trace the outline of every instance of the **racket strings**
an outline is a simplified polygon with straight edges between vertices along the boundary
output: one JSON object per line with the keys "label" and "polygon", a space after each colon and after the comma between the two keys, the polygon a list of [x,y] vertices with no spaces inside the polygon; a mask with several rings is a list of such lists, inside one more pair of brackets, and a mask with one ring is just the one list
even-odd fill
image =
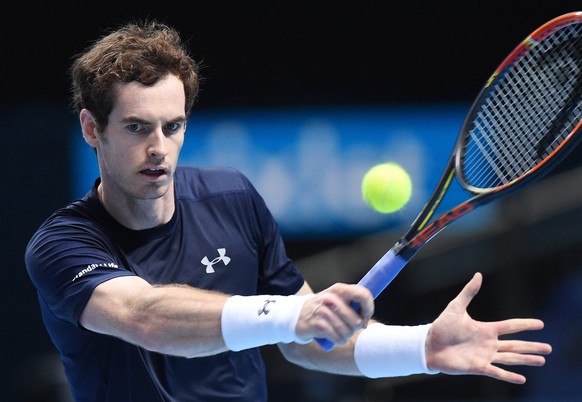
{"label": "racket strings", "polygon": [[477,189],[490,189],[509,183],[531,171],[564,142],[582,119],[582,23],[577,23],[558,29],[541,42],[529,41],[530,49],[496,79],[481,101],[466,134],[466,143],[462,152],[462,169],[465,182]]}

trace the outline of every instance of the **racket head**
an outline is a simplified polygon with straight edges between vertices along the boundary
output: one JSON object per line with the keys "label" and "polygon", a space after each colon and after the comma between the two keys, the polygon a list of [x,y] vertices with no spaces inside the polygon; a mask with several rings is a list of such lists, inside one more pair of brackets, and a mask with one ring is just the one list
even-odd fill
{"label": "racket head", "polygon": [[582,12],[573,12],[558,17],[546,23],[531,34],[507,56],[490,78],[473,104],[463,125],[455,147],[455,169],[458,181],[466,190],[476,194],[498,192],[516,184],[526,184],[545,175],[577,145],[581,136],[575,134],[581,128],[582,112]]}

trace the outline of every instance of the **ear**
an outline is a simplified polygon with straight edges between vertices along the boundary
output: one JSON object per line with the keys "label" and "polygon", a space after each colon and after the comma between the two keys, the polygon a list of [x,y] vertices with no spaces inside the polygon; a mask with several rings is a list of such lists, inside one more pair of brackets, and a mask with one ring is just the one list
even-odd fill
{"label": "ear", "polygon": [[80,123],[84,139],[88,145],[89,145],[93,148],[97,148],[98,140],[96,132],[97,130],[97,124],[95,119],[92,113],[86,109],[82,109],[79,116],[80,119]]}

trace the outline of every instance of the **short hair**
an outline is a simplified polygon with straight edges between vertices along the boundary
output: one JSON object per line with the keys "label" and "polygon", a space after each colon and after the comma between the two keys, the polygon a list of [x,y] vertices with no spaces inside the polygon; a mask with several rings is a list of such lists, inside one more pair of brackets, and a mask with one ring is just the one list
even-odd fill
{"label": "short hair", "polygon": [[143,22],[130,22],[111,32],[96,41],[75,59],[70,69],[72,100],[72,106],[78,112],[85,108],[92,112],[96,119],[96,123],[99,129],[106,127],[115,100],[113,90],[114,84],[136,81],[146,85],[151,85],[170,74],[176,75],[184,84],[185,96],[185,115],[188,117],[196,99],[199,87],[199,66],[191,57],[178,32],[168,25],[154,21]]}

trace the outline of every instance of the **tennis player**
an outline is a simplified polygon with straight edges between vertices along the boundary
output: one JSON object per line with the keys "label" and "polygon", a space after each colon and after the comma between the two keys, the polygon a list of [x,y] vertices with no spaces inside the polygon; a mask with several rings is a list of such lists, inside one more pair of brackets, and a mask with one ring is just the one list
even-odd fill
{"label": "tennis player", "polygon": [[[479,289],[483,278],[477,273],[433,323],[407,327],[383,325],[373,320],[374,302],[368,290],[360,286],[337,283],[316,295],[287,256],[277,225],[260,195],[240,172],[224,168],[202,169],[177,165],[190,113],[197,96],[199,81],[198,68],[174,28],[151,20],[127,24],[103,36],[74,61],[71,70],[73,103],[77,111],[85,142],[94,149],[101,173],[86,196],[55,212],[37,229],[25,252],[27,270],[36,288],[45,325],[61,357],[74,398],[78,402],[163,401],[268,401],[265,370],[259,347],[276,343],[287,360],[309,369],[351,376],[383,377],[438,373],[483,375],[516,384],[525,383],[523,375],[504,369],[503,365],[542,366],[551,345],[521,340],[499,340],[499,336],[543,328],[543,322],[536,319],[512,319],[496,322],[477,322],[465,310]],[[338,345],[327,353],[312,339],[326,338]],[[352,300],[362,305],[359,313],[349,307]]]}

